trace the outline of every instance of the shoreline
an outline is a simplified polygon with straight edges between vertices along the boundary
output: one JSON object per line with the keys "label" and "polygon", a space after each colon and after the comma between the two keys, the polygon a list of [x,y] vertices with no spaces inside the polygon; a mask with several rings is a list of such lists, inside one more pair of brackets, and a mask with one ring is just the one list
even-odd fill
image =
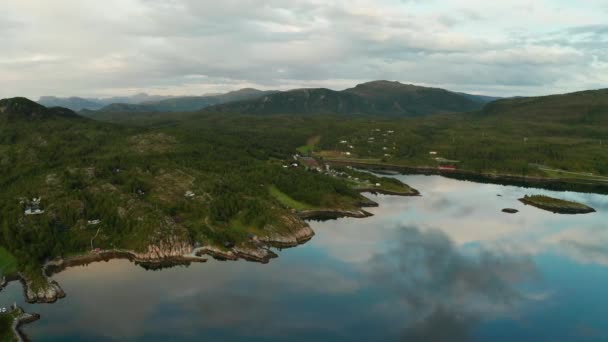
{"label": "shoreline", "polygon": [[29,336],[21,330],[22,326],[32,323],[40,319],[40,315],[36,313],[27,313],[20,308],[17,309],[22,311],[22,314],[13,321],[12,330],[14,335],[17,339],[17,341],[22,342],[30,341]]}
{"label": "shoreline", "polygon": [[608,182],[604,183],[586,181],[582,179],[561,179],[536,176],[524,176],[508,174],[490,173],[482,173],[465,170],[446,170],[433,167],[400,165],[332,159],[325,159],[324,162],[330,165],[349,166],[365,169],[372,171],[394,171],[404,175],[437,175],[455,179],[483,183],[518,186],[527,188],[534,187],[550,190],[559,191],[570,191],[601,194],[608,194]]}
{"label": "shoreline", "polygon": [[[226,261],[230,260],[235,261],[240,259],[265,264],[279,256],[269,248],[289,248],[301,245],[309,241],[314,237],[315,233],[306,221],[336,219],[344,217],[363,218],[374,215],[360,208],[367,207],[379,207],[378,203],[362,195],[362,201],[357,204],[359,209],[325,209],[298,211],[294,212],[292,216],[286,218],[290,230],[288,234],[273,232],[269,232],[267,236],[256,237],[251,241],[252,246],[243,245],[234,247],[224,250],[220,247],[209,245],[201,247],[196,247],[177,242],[178,247],[171,245],[169,250],[163,250],[168,246],[149,246],[147,255],[128,250],[107,250],[96,253],[91,253],[47,261],[43,266],[41,271],[47,281],[46,288],[33,292],[31,281],[21,273],[13,277],[3,277],[0,281],[0,291],[12,281],[20,281],[22,285],[25,299],[28,303],[52,303],[67,296],[59,284],[50,277],[71,267],[84,266],[92,263],[117,259],[126,259],[137,265],[147,269],[157,269],[182,265],[189,265],[193,262],[208,262],[206,255],[218,260]],[[21,331],[20,326],[37,321],[41,316],[37,314],[27,314],[23,319],[19,319],[14,328],[20,341],[28,341],[27,336]],[[377,189],[360,189],[360,192],[382,193],[387,195],[408,196],[420,196],[418,190],[413,189],[415,193],[400,193]]]}
{"label": "shoreline", "polygon": [[13,281],[18,281],[22,284],[24,300],[31,304],[51,304],[67,295],[57,282],[51,279],[52,276],[72,267],[83,266],[97,262],[125,259],[147,270],[167,268],[182,265],[189,265],[194,262],[203,263],[209,260],[204,255],[210,256],[217,260],[243,260],[267,264],[272,259],[278,257],[276,253],[271,251],[269,247],[283,248],[294,247],[307,242],[314,236],[314,232],[306,222],[294,214],[293,227],[288,234],[270,233],[253,241],[252,246],[243,245],[230,248],[225,251],[215,246],[210,245],[199,247],[195,247],[189,244],[179,242],[175,244],[155,246],[149,246],[147,253],[139,253],[129,250],[104,250],[97,253],[89,253],[51,260],[46,262],[41,268],[41,272],[46,281],[45,286],[34,289],[33,282],[24,273],[18,273],[12,276],[0,278],[0,292]]}

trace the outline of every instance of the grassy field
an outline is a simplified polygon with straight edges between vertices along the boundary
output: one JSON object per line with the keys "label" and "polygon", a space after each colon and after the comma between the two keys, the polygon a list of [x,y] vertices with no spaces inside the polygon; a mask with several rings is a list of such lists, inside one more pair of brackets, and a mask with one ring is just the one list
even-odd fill
{"label": "grassy field", "polygon": [[13,255],[9,252],[3,247],[0,247],[0,275],[8,275],[17,272],[17,262]]}
{"label": "grassy field", "polygon": [[297,151],[305,155],[309,155],[313,153],[316,147],[320,141],[321,137],[317,135],[317,136],[310,137],[307,141],[306,145],[301,146],[297,148]]}
{"label": "grassy field", "polygon": [[301,202],[295,200],[282,192],[274,186],[269,187],[270,194],[282,204],[287,207],[298,210],[302,210],[313,209],[314,207]]}

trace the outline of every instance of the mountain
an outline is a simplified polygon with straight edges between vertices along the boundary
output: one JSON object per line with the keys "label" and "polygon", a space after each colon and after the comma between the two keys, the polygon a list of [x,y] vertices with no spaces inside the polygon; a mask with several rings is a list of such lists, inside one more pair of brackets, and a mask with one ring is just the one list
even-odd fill
{"label": "mountain", "polygon": [[580,123],[608,123],[608,89],[602,89],[600,90],[589,90],[565,94],[534,97],[524,97],[504,99],[491,102],[484,106],[481,114],[488,117],[504,118],[528,120],[533,120],[536,122],[565,122],[573,124]]}
{"label": "mountain", "polygon": [[68,108],[72,110],[79,111],[83,109],[87,109],[92,110],[98,109],[104,106],[102,103],[78,97],[61,98],[52,96],[42,96],[38,101],[38,103],[44,106],[49,107],[63,107]]}
{"label": "mountain", "polygon": [[20,97],[15,98],[9,98],[0,100],[0,118],[11,120],[20,120],[18,119],[32,120],[52,118],[62,117],[63,118],[82,118],[74,112],[66,108],[58,107],[48,108],[26,98]]}
{"label": "mountain", "polygon": [[[249,88],[243,89],[222,94],[216,95],[177,97],[168,98],[158,101],[148,101],[137,104],[114,103],[97,109],[97,111],[106,113],[115,112],[186,112],[199,110],[209,106],[235,101],[246,100],[276,93],[278,91],[265,91]],[[86,115],[93,115],[95,114],[87,111]]]}
{"label": "mountain", "polygon": [[382,81],[374,81],[358,85],[354,88],[338,91],[322,88],[300,89],[266,95],[256,99],[230,103],[209,107],[204,111],[213,112],[252,114],[334,114],[377,115],[391,117],[415,117],[441,113],[471,111],[480,109],[483,104],[460,94],[441,89],[402,84],[398,82]]}
{"label": "mountain", "polygon": [[159,101],[171,98],[170,96],[149,95],[144,93],[140,93],[132,96],[127,96],[104,98],[92,98],[70,97],[65,98],[52,96],[41,96],[37,102],[42,105],[48,107],[64,107],[75,111],[88,110],[97,110],[105,106],[116,103],[129,104],[136,104]]}

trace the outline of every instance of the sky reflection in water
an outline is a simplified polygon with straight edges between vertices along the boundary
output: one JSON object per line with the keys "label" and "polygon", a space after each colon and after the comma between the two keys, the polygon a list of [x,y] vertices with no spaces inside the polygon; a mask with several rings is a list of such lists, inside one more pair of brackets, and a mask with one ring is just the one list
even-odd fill
{"label": "sky reflection in water", "polygon": [[[458,181],[434,176],[399,176],[406,182],[422,192],[423,197],[372,196],[381,206],[370,210],[375,217],[310,223],[317,234],[306,246],[280,251],[280,257],[267,265],[244,262],[211,262],[161,271],[146,271],[125,261],[115,261],[70,269],[54,277],[66,290],[68,297],[52,305],[24,305],[27,310],[41,313],[43,319],[25,329],[34,340],[159,340],[200,340],[201,336],[216,340],[387,340],[464,341],[469,340],[608,341],[608,298],[604,294],[608,279],[608,196],[555,192]],[[597,213],[585,215],[557,215],[521,204],[517,199],[531,193],[555,194],[562,198],[584,202],[597,209]],[[0,294],[0,304],[23,303],[20,285],[15,282]],[[512,215],[500,212],[507,206],[521,211]]]}

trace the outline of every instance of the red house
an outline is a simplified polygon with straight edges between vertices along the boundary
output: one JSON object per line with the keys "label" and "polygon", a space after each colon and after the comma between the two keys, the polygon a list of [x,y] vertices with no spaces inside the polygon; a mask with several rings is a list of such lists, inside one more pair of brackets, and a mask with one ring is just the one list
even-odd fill
{"label": "red house", "polygon": [[453,171],[456,170],[456,167],[452,165],[441,165],[443,166],[439,166],[439,170],[449,171]]}

